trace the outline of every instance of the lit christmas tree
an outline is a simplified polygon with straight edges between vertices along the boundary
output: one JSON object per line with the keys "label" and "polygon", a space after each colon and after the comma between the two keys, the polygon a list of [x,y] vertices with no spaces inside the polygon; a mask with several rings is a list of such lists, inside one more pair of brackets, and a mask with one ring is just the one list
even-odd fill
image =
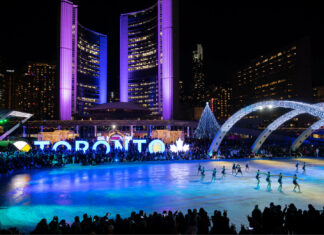
{"label": "lit christmas tree", "polygon": [[208,102],[206,102],[206,105],[204,109],[200,119],[198,125],[197,129],[196,129],[194,134],[195,138],[202,139],[213,139],[215,136],[220,127],[220,126],[217,121],[209,106]]}

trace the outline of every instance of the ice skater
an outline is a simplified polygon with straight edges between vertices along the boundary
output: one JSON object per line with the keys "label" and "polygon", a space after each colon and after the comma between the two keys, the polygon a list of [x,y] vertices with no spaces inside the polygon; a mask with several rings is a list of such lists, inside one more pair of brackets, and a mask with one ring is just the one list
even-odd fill
{"label": "ice skater", "polygon": [[299,161],[297,161],[296,164],[296,172],[298,172],[299,166]]}
{"label": "ice skater", "polygon": [[197,175],[199,175],[200,171],[201,173],[201,168],[202,168],[200,163],[199,162],[198,171]]}
{"label": "ice skater", "polygon": [[248,172],[249,170],[249,164],[247,162],[245,166],[245,171]]}
{"label": "ice skater", "polygon": [[236,177],[239,172],[243,177],[242,169],[241,171],[241,166],[238,164],[237,163],[236,170],[237,168],[236,175],[235,175]]}
{"label": "ice skater", "polygon": [[259,189],[260,187],[259,183],[260,185],[260,171],[258,168],[255,178],[256,176],[257,182],[257,187],[255,188]]}
{"label": "ice skater", "polygon": [[232,166],[232,174],[236,173],[236,167],[237,167],[235,163],[235,161]]}
{"label": "ice skater", "polygon": [[271,180],[270,179],[271,175],[269,170],[267,174],[266,172],[266,182],[268,183],[267,186],[267,190],[270,191],[271,191]]}
{"label": "ice skater", "polygon": [[211,183],[213,180],[215,183],[216,177],[216,173],[217,171],[215,167],[212,173]]}
{"label": "ice skater", "polygon": [[295,193],[297,186],[300,193],[301,192],[300,187],[301,186],[297,183],[297,179],[298,179],[302,180],[295,175],[297,174],[294,174],[293,179],[294,189],[293,190]]}
{"label": "ice skater", "polygon": [[225,170],[226,171],[225,166],[224,165],[221,172],[222,174],[222,178],[224,178],[226,174]]}
{"label": "ice skater", "polygon": [[205,169],[206,168],[202,167],[201,172],[201,180],[202,182],[205,176]]}
{"label": "ice skater", "polygon": [[279,185],[278,190],[280,192],[282,192],[282,180],[283,176],[281,172],[279,175],[278,181]]}
{"label": "ice skater", "polygon": [[302,170],[303,168],[303,174],[307,173],[306,172],[306,163],[304,161],[303,165]]}

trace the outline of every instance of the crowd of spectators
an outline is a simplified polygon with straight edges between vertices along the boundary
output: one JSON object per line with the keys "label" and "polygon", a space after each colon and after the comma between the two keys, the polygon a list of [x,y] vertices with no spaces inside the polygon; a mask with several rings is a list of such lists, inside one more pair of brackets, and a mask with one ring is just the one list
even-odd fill
{"label": "crowd of spectators", "polygon": [[[54,152],[49,147],[42,150],[34,148],[26,154],[26,152],[12,151],[0,152],[0,175],[3,174],[13,172],[14,170],[39,168],[60,167],[68,164],[96,165],[101,163],[124,162],[144,161],[167,160],[198,160],[214,158],[245,158],[281,156],[293,156],[293,154],[288,152],[287,148],[275,144],[265,145],[258,155],[251,153],[251,142],[244,140],[237,141],[235,140],[225,140],[219,151],[212,156],[207,153],[210,145],[210,140],[188,139],[184,142],[190,145],[189,151],[176,153],[169,151],[169,145],[164,153],[149,153],[147,146],[144,146],[144,151],[138,153],[137,146],[130,142],[128,151],[111,148],[110,153],[106,154],[104,146],[99,146],[96,152],[90,151],[85,152],[81,151],[71,151],[61,148]],[[294,156],[316,156],[316,151],[317,147],[305,145],[302,150],[308,154],[299,154]]]}
{"label": "crowd of spectators", "polygon": [[[321,225],[324,218],[324,212],[315,209],[312,205],[308,205],[308,210],[297,209],[294,204],[287,205],[283,208],[279,205],[274,205],[274,203],[270,203],[269,207],[265,207],[262,212],[256,205],[251,215],[247,216],[249,227],[242,225],[238,233],[234,224],[231,224],[226,211],[221,212],[216,209],[211,217],[203,208],[198,209],[188,210],[185,214],[180,211],[173,212],[171,211],[160,213],[155,212],[148,215],[142,211],[138,213],[132,212],[129,218],[122,218],[118,213],[114,219],[111,218],[109,213],[101,217],[84,214],[82,220],[77,215],[74,219],[74,222],[70,223],[63,219],[61,220],[56,216],[48,223],[45,218],[41,220],[30,234],[324,234],[324,227]],[[1,230],[0,233],[13,234],[17,234],[20,232],[15,228],[5,230]]]}

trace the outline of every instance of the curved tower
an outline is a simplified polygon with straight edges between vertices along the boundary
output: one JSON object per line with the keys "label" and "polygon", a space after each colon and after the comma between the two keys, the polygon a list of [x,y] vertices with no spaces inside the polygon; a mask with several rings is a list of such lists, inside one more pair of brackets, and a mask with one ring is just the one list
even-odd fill
{"label": "curved tower", "polygon": [[78,26],[78,30],[77,69],[76,99],[76,103],[74,112],[82,116],[85,116],[89,114],[87,109],[94,105],[99,104],[106,103],[107,95],[107,78],[106,76],[107,72],[106,67],[107,69],[107,36],[93,31],[79,24]]}
{"label": "curved tower", "polygon": [[93,105],[97,104],[106,103],[107,97],[107,36],[88,29],[78,23],[78,6],[67,0],[61,0],[60,31],[60,61],[59,65],[60,75],[59,96],[60,110],[60,120],[71,120],[72,115],[83,116],[88,115],[87,109]]}
{"label": "curved tower", "polygon": [[156,4],[146,9],[135,12],[122,14],[120,17],[120,102],[135,102],[151,110],[153,116],[159,116],[166,120],[173,119],[175,110],[177,105],[177,80],[178,54],[174,49],[177,42],[177,36],[175,17],[174,17],[177,8],[175,4],[176,0],[158,0]]}

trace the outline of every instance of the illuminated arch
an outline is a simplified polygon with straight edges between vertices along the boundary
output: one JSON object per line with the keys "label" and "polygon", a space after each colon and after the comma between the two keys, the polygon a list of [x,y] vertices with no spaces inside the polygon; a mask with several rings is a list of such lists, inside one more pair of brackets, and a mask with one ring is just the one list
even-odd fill
{"label": "illuminated arch", "polygon": [[[293,110],[281,116],[274,121],[266,127],[263,131],[258,137],[255,141],[252,146],[252,152],[257,153],[265,141],[270,135],[273,131],[274,131],[280,126],[287,121],[301,114],[303,114],[306,112],[302,110]],[[320,104],[316,104],[313,106],[320,107],[324,107],[324,103],[318,103]]]}
{"label": "illuminated arch", "polygon": [[221,127],[214,138],[211,145],[209,149],[209,153],[214,152],[212,151],[217,151],[223,139],[227,133],[235,124],[237,122],[245,116],[252,112],[266,108],[270,108],[277,107],[287,108],[295,110],[300,110],[311,115],[318,117],[323,120],[324,116],[324,109],[306,103],[291,101],[266,101],[262,102],[259,102],[245,107],[241,109],[232,115]]}
{"label": "illuminated arch", "polygon": [[315,131],[319,129],[323,126],[324,126],[324,120],[322,119],[313,124],[298,136],[295,140],[291,146],[291,150],[295,151],[295,150],[299,148],[302,143]]}

